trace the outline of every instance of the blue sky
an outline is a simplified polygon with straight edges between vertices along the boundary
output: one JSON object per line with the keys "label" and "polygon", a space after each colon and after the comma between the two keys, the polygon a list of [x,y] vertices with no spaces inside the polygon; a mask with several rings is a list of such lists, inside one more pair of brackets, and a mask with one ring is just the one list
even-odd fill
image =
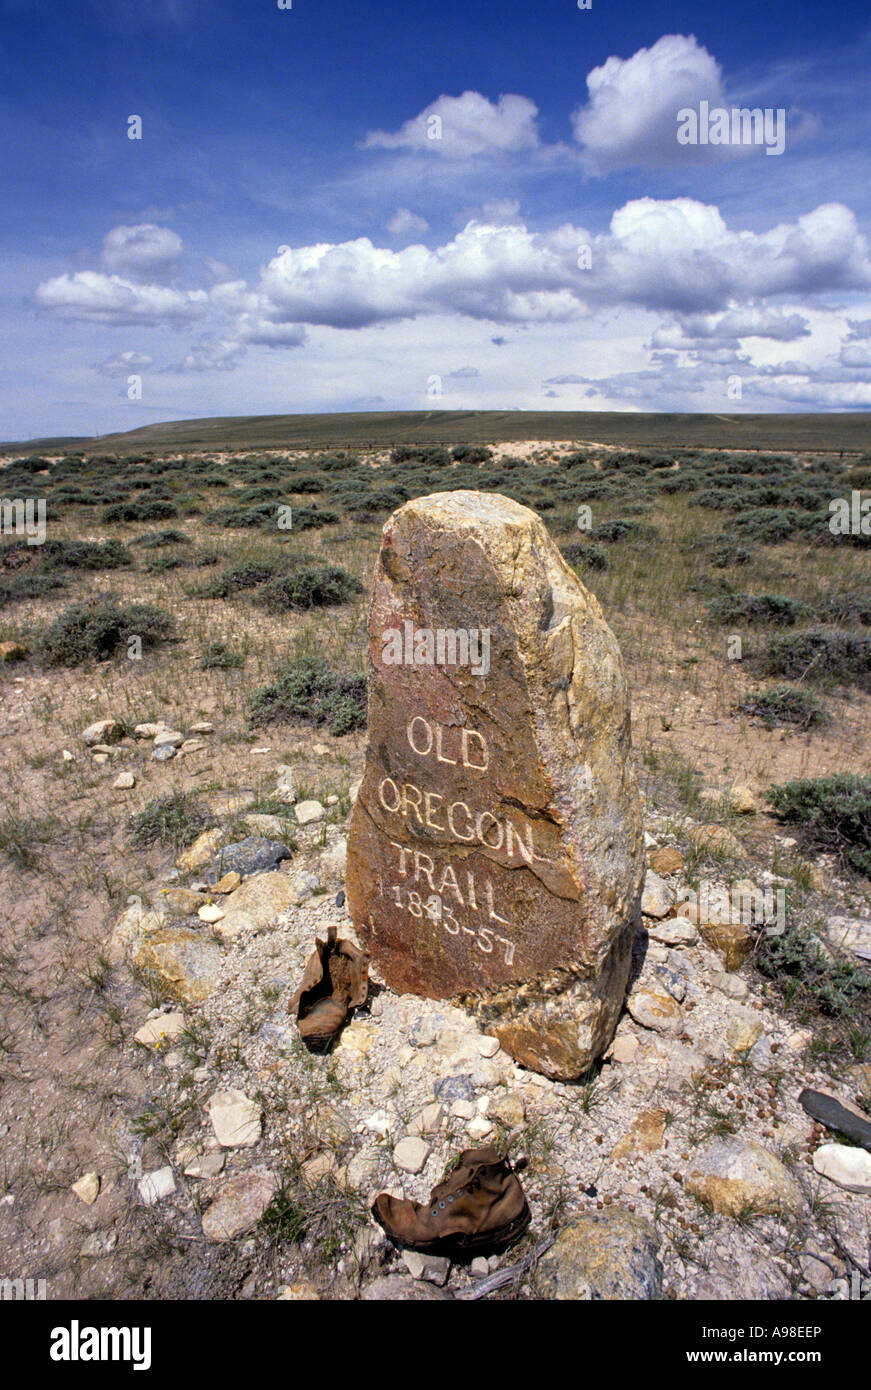
{"label": "blue sky", "polygon": [[[871,409],[871,116],[866,98],[871,36],[867,4],[766,3],[636,5],[635,0],[538,0],[532,3],[298,0],[286,11],[273,0],[82,0],[69,8],[33,0],[0,0],[0,165],[3,185],[0,376],[0,438],[102,433],[163,419],[282,411],[441,408],[765,411]],[[678,142],[679,112],[700,110],[755,108],[770,114],[770,134],[709,144]],[[130,116],[142,118],[142,139],[128,139]],[[782,110],[783,153],[765,153],[774,144]]]}

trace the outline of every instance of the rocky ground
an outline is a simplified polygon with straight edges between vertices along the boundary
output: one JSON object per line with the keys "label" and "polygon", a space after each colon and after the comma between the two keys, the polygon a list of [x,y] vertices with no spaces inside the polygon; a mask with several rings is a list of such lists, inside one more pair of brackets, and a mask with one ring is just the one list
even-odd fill
{"label": "rocky ground", "polygon": [[[754,947],[775,922],[757,892],[787,882],[767,869],[737,881],[712,865],[708,900],[694,898],[684,871],[693,847],[736,832],[647,812],[649,870],[627,1009],[600,1068],[575,1084],[556,1083],[519,1067],[462,1011],[442,1002],[392,994],[377,981],[330,1056],[312,1056],[302,1046],[287,1007],[315,942],[332,923],[355,940],[344,904],[345,814],[296,792],[293,767],[273,769],[279,814],[245,813],[246,796],[212,798],[217,822],[156,872],[146,894],[131,894],[106,951],[106,968],[120,990],[130,970],[151,988],[154,1007],[134,993],[116,1043],[123,1070],[137,1075],[138,1106],[108,1104],[73,1183],[40,1199],[57,1210],[47,1242],[33,1198],[12,1180],[0,1202],[0,1230],[25,1271],[44,1268],[52,1234],[63,1241],[66,1261],[52,1271],[53,1295],[131,1292],[128,1249],[151,1262],[143,1293],[291,1299],[540,1297],[843,1299],[871,1294],[871,1157],[813,1123],[797,1099],[803,1087],[828,1088],[854,1104],[871,1106],[871,1065],[815,1060],[812,1031],[799,1026],[752,964]],[[387,1190],[424,1201],[459,1149],[503,1141],[514,1130],[513,1154],[532,1210],[531,1230],[503,1256],[456,1264],[395,1250],[368,1215],[374,1194]],[[137,743],[159,761],[216,737],[207,720],[184,730],[139,726]],[[868,951],[868,927],[860,918],[833,914],[825,950]],[[120,731],[108,721],[85,732],[91,758],[118,756]],[[752,797],[737,789],[732,801],[753,820]],[[821,860],[816,874],[833,889],[831,866]]]}
{"label": "rocky ground", "polygon": [[[0,1279],[44,1279],[48,1298],[853,1298],[869,1293],[868,1152],[813,1122],[798,1099],[806,1086],[828,1089],[866,1113],[871,1109],[870,885],[765,810],[772,783],[853,771],[867,776],[870,691],[853,673],[836,671],[815,685],[816,656],[798,681],[798,694],[817,689],[827,719],[769,721],[746,711],[768,679],[754,662],[780,635],[762,622],[713,619],[710,602],[784,593],[798,605],[800,624],[843,622],[863,640],[867,559],[859,546],[815,546],[803,530],[776,544],[744,536],[725,577],[714,549],[728,539],[731,517],[657,486],[657,468],[604,468],[606,450],[577,478],[562,456],[574,445],[498,448],[481,468],[481,486],[507,488],[515,460],[559,543],[578,541],[578,502],[593,500],[595,566],[582,569],[618,639],[632,690],[633,743],[651,864],[628,1004],[612,1047],[589,1076],[569,1086],[519,1069],[463,1012],[445,1004],[393,995],[375,977],[367,1008],[359,1011],[331,1057],[312,1057],[301,1045],[287,1008],[317,937],[333,924],[354,936],[340,896],[351,793],[361,777],[366,733],[334,736],[319,722],[253,723],[248,702],[296,654],[323,653],[343,676],[362,670],[365,606],[389,492],[361,516],[352,511],[370,487],[403,483],[406,496],[457,479],[466,464],[442,462],[423,475],[378,453],[368,470],[344,458],[177,458],[144,462],[176,529],[160,533],[146,519],[109,522],[98,509],[140,497],[136,467],[112,458],[36,475],[51,492],[52,540],[130,546],[127,563],[72,569],[76,548],[63,561],[4,550],[7,592],[0,626]],[[486,1265],[421,1261],[395,1251],[368,1217],[372,1194],[385,1189],[424,1198],[462,1147],[500,1141],[519,1130],[512,1149],[533,1214],[529,1232],[514,1248]],[[310,514],[325,501],[342,518],[305,531],[298,543],[320,561],[339,562],[361,583],[332,606],[272,611],[258,590],[221,582],[273,563],[280,579],[304,562],[282,534],[220,522],[222,506],[285,483]],[[177,619],[177,636],[136,658],[91,656],[59,665],[41,659],[40,636],[73,601],[90,611],[114,593],[121,604],[154,603]],[[826,499],[855,460],[800,457],[793,462]],[[721,480],[730,462],[682,458],[700,487]],[[748,506],[773,460],[743,462]],[[162,822],[154,811],[176,795],[199,809]],[[775,953],[778,892],[785,893],[785,948]],[[320,492],[295,493],[296,473],[320,472]],[[732,659],[732,626],[746,639],[744,658]],[[132,837],[139,817],[155,831],[138,843]]]}

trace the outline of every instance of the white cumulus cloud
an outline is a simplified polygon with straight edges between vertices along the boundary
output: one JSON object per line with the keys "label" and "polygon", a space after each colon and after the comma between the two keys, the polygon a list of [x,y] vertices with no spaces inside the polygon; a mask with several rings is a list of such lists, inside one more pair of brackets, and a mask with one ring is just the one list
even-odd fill
{"label": "white cumulus cloud", "polygon": [[116,276],[93,271],[66,273],[43,282],[37,288],[35,298],[39,307],[57,317],[119,325],[150,324],[177,324],[193,321],[205,315],[208,305],[208,295],[202,291],[185,291],[154,284],[143,284]]}
{"label": "white cumulus cloud", "polygon": [[538,109],[531,99],[515,94],[502,95],[495,103],[476,91],[466,91],[458,97],[442,95],[395,132],[371,131],[363,142],[365,148],[402,149],[427,152],[453,160],[486,154],[506,154],[535,149],[539,143],[537,124]]}
{"label": "white cumulus cloud", "polygon": [[148,282],[161,281],[169,277],[175,270],[183,248],[182,239],[171,229],[150,223],[135,225],[120,225],[109,231],[104,240],[101,259],[104,269],[125,277]]}
{"label": "white cumulus cloud", "polygon": [[[649,48],[642,48],[626,60],[613,55],[587,75],[588,102],[574,111],[572,121],[576,141],[583,146],[591,166],[597,169],[687,161],[689,148],[677,144],[677,112],[686,107],[698,108],[699,101],[706,98],[712,107],[726,104],[720,63],[691,35],[665,35]],[[701,153],[710,155],[713,147],[707,146]]]}

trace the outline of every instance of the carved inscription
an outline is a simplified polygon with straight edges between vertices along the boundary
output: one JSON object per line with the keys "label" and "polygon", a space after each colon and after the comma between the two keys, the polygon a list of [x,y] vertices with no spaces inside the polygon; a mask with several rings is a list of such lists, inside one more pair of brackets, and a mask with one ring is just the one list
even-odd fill
{"label": "carved inscription", "polygon": [[[410,925],[430,923],[488,956],[498,951],[508,967],[514,963],[516,947],[511,921],[496,910],[493,881],[447,859],[435,860],[431,854],[391,839],[397,857],[391,874],[378,873],[380,899],[386,898],[408,918]],[[382,810],[399,821],[403,832],[413,836],[417,827],[426,833],[434,831],[445,844],[478,845],[491,850],[504,850],[509,860],[532,864],[536,856],[531,824],[519,826],[513,821],[408,780],[399,783],[387,776],[378,783],[378,801]],[[447,767],[461,767],[484,775],[491,762],[485,735],[470,727],[448,729],[417,714],[408,719],[406,730],[407,745],[421,760]],[[428,770],[424,768],[418,782],[423,783]]]}

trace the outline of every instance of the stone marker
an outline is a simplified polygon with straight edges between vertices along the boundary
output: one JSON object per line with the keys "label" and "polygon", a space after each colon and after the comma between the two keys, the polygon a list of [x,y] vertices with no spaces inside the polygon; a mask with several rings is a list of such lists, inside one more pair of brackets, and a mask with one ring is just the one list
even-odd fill
{"label": "stone marker", "polygon": [[354,805],[348,844],[347,899],[355,926],[389,987],[434,998],[457,998],[521,1064],[555,1078],[577,1078],[611,1042],[624,997],[645,869],[639,800],[630,761],[629,704],[620,652],[595,598],[578,582],[535,513],[505,497],[460,490],[413,500],[394,513],[384,528],[370,612],[369,740],[364,778]]}

